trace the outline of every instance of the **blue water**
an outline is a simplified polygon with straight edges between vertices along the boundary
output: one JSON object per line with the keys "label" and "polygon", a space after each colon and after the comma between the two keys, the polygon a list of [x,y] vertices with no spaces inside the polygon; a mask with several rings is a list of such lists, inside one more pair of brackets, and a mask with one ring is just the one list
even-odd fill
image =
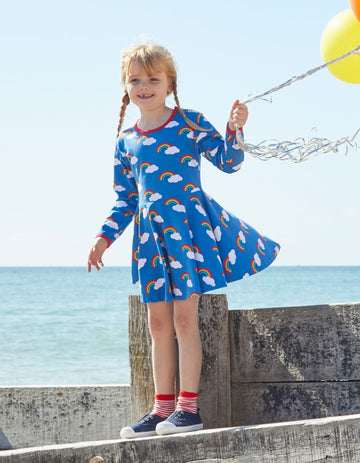
{"label": "blue water", "polygon": [[[75,267],[0,267],[0,385],[98,384],[110,384],[129,383],[128,344],[128,294],[138,294],[138,288],[130,283],[130,269],[126,267],[105,267],[99,272],[86,273],[85,268]],[[360,301],[360,267],[278,267],[274,266],[248,279],[234,283],[217,292],[227,294],[230,309],[257,308],[322,304]]]}

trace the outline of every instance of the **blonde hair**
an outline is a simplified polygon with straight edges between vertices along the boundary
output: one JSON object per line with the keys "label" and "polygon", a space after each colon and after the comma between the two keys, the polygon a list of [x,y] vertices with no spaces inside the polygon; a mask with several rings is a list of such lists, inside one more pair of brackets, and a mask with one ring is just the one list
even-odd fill
{"label": "blonde hair", "polygon": [[119,123],[117,129],[117,137],[118,137],[124,120],[126,109],[130,102],[130,99],[126,89],[127,80],[129,73],[129,69],[132,62],[136,61],[143,66],[147,74],[150,75],[155,70],[161,68],[166,74],[170,83],[174,99],[179,111],[189,126],[196,130],[210,131],[207,129],[201,127],[189,119],[181,108],[177,93],[177,74],[173,58],[166,48],[160,45],[154,44],[144,44],[131,47],[130,49],[123,51],[121,58],[121,80],[122,84],[125,88],[119,115]]}

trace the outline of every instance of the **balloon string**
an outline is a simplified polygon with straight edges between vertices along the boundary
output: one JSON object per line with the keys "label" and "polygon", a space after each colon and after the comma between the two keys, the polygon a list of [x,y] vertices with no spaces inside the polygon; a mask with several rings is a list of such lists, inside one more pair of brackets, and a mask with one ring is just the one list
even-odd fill
{"label": "balloon string", "polygon": [[264,97],[281,89],[291,85],[297,81],[305,78],[322,69],[343,59],[353,54],[358,54],[360,58],[360,45],[354,49],[337,58],[334,59],[320,66],[318,66],[298,76],[293,77],[287,81],[265,92],[256,96],[250,98],[249,99],[250,95],[248,95],[247,100],[243,101],[244,105],[255,101],[259,99],[264,99]]}

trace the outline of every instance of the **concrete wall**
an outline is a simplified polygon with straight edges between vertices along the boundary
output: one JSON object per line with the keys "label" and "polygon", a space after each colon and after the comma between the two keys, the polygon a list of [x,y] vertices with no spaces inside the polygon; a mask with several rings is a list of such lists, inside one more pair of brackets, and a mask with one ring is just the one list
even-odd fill
{"label": "concrete wall", "polygon": [[163,437],[156,437],[143,439],[102,441],[63,445],[0,452],[0,463],[124,463],[277,463],[360,463],[360,415],[331,418],[306,421],[211,430]]}
{"label": "concrete wall", "polygon": [[254,424],[360,413],[360,304],[356,303],[234,311],[229,312],[229,321],[231,341],[232,423],[236,425]]}
{"label": "concrete wall", "polygon": [[62,386],[40,387],[0,387],[0,450],[16,448],[30,447],[42,445],[118,438],[120,429],[130,422],[130,386],[126,385],[102,386]]}

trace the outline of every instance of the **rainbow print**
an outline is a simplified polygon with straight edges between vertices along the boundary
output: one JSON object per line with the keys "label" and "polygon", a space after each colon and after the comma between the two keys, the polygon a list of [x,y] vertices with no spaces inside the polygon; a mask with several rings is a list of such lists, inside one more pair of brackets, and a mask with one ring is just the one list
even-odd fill
{"label": "rainbow print", "polygon": [[200,296],[200,293],[196,292],[192,292],[190,295],[190,298],[196,297]]}
{"label": "rainbow print", "polygon": [[170,198],[166,200],[164,204],[167,206],[168,205],[179,205],[181,204],[180,201],[175,198]]}
{"label": "rainbow print", "polygon": [[246,229],[244,224],[240,221],[239,223],[240,225],[241,230],[246,234],[249,235],[249,233]]}
{"label": "rainbow print", "polygon": [[191,190],[191,191],[196,188],[196,185],[193,183],[188,183],[183,187],[183,191],[186,191]]}
{"label": "rainbow print", "polygon": [[137,138],[136,143],[137,144],[138,144],[142,141],[147,140],[149,137],[145,135],[141,135],[141,136]]}
{"label": "rainbow print", "polygon": [[129,199],[137,198],[138,197],[138,193],[136,192],[130,192],[127,196],[128,200]]}
{"label": "rainbow print", "polygon": [[264,256],[266,255],[262,248],[260,243],[258,239],[257,246],[257,248],[259,253]]}
{"label": "rainbow print", "polygon": [[199,113],[196,119],[197,124],[200,124],[200,122],[203,116],[201,113]]}
{"label": "rainbow print", "polygon": [[219,254],[219,250],[217,246],[212,246],[211,249],[218,254]]}
{"label": "rainbow print", "polygon": [[198,246],[194,245],[193,246],[194,251],[198,254],[201,254],[201,252]]}
{"label": "rainbow print", "polygon": [[190,199],[190,201],[197,203],[198,205],[202,207],[202,203],[201,202],[197,197],[193,196],[191,196]]}
{"label": "rainbow print", "polygon": [[242,243],[240,236],[237,236],[236,240],[236,244],[238,248],[242,251],[246,250],[245,249]]}
{"label": "rainbow print", "polygon": [[227,138],[227,142],[229,142],[233,139],[233,135],[232,134],[228,134]]}
{"label": "rainbow print", "polygon": [[139,251],[137,248],[133,253],[133,255],[132,256],[134,261],[139,262]]}
{"label": "rainbow print", "polygon": [[181,251],[184,252],[193,252],[193,250],[189,245],[185,244],[183,246],[182,244]]}
{"label": "rainbow print", "polygon": [[223,226],[228,229],[229,227],[223,214],[220,215],[220,220]]}
{"label": "rainbow print", "polygon": [[204,227],[212,232],[213,232],[213,230],[211,224],[207,221],[203,221],[202,220],[201,225]]}
{"label": "rainbow print", "polygon": [[251,262],[251,267],[254,273],[258,273],[259,272],[259,268],[258,270],[256,262],[255,257]]}
{"label": "rainbow print", "polygon": [[134,212],[135,211],[127,211],[122,214],[126,217],[131,216],[133,216]]}
{"label": "rainbow print", "polygon": [[193,132],[193,129],[191,127],[187,126],[183,127],[177,132],[177,135],[183,135],[183,134],[187,135],[188,133]]}
{"label": "rainbow print", "polygon": [[232,272],[230,261],[229,257],[226,257],[224,261],[224,269],[226,273],[231,274]]}
{"label": "rainbow print", "polygon": [[185,163],[187,161],[192,161],[193,159],[193,158],[190,154],[187,154],[183,155],[180,159],[180,163]]}
{"label": "rainbow print", "polygon": [[148,200],[155,192],[151,190],[146,190],[143,195],[143,199],[146,200]]}
{"label": "rainbow print", "polygon": [[130,171],[131,173],[131,169],[129,168],[123,168],[122,171],[122,175],[127,175]]}
{"label": "rainbow print", "polygon": [[155,285],[157,281],[158,280],[150,280],[147,284],[145,288],[146,294],[149,294],[151,290]]}
{"label": "rainbow print", "polygon": [[233,164],[234,163],[234,159],[229,159],[225,161],[227,165],[228,164]]}
{"label": "rainbow print", "polygon": [[220,133],[216,133],[212,135],[212,138],[215,139],[222,139],[222,135]]}
{"label": "rainbow print", "polygon": [[151,264],[154,269],[159,263],[162,264],[163,262],[163,258],[159,254],[155,254],[157,255],[154,255],[151,261]]}
{"label": "rainbow print", "polygon": [[175,173],[171,171],[165,171],[159,176],[159,180],[161,180],[162,181],[175,175]]}
{"label": "rainbow print", "polygon": [[135,221],[136,225],[139,225],[140,221],[140,215],[141,211],[139,211],[135,216]]}
{"label": "rainbow print", "polygon": [[150,220],[151,220],[158,216],[158,214],[155,210],[151,210],[148,215]]}
{"label": "rainbow print", "polygon": [[189,273],[185,272],[181,275],[181,279],[186,280],[188,280],[190,277]]}
{"label": "rainbow print", "polygon": [[147,168],[151,166],[151,163],[147,162],[142,162],[139,167],[140,172],[142,172]]}
{"label": "rainbow print", "polygon": [[163,230],[165,235],[168,234],[172,234],[177,233],[177,231],[174,227],[168,226],[163,229],[165,230]]}
{"label": "rainbow print", "polygon": [[125,136],[133,132],[131,131],[133,130],[129,130],[122,132],[119,137],[119,138],[121,141],[124,137]]}
{"label": "rainbow print", "polygon": [[210,278],[212,278],[212,275],[210,271],[208,270],[210,269],[204,268],[199,268],[198,270],[198,274],[206,276]]}
{"label": "rainbow print", "polygon": [[158,153],[163,150],[165,151],[167,149],[171,147],[171,145],[167,143],[163,143],[159,145],[156,150],[156,153]]}

